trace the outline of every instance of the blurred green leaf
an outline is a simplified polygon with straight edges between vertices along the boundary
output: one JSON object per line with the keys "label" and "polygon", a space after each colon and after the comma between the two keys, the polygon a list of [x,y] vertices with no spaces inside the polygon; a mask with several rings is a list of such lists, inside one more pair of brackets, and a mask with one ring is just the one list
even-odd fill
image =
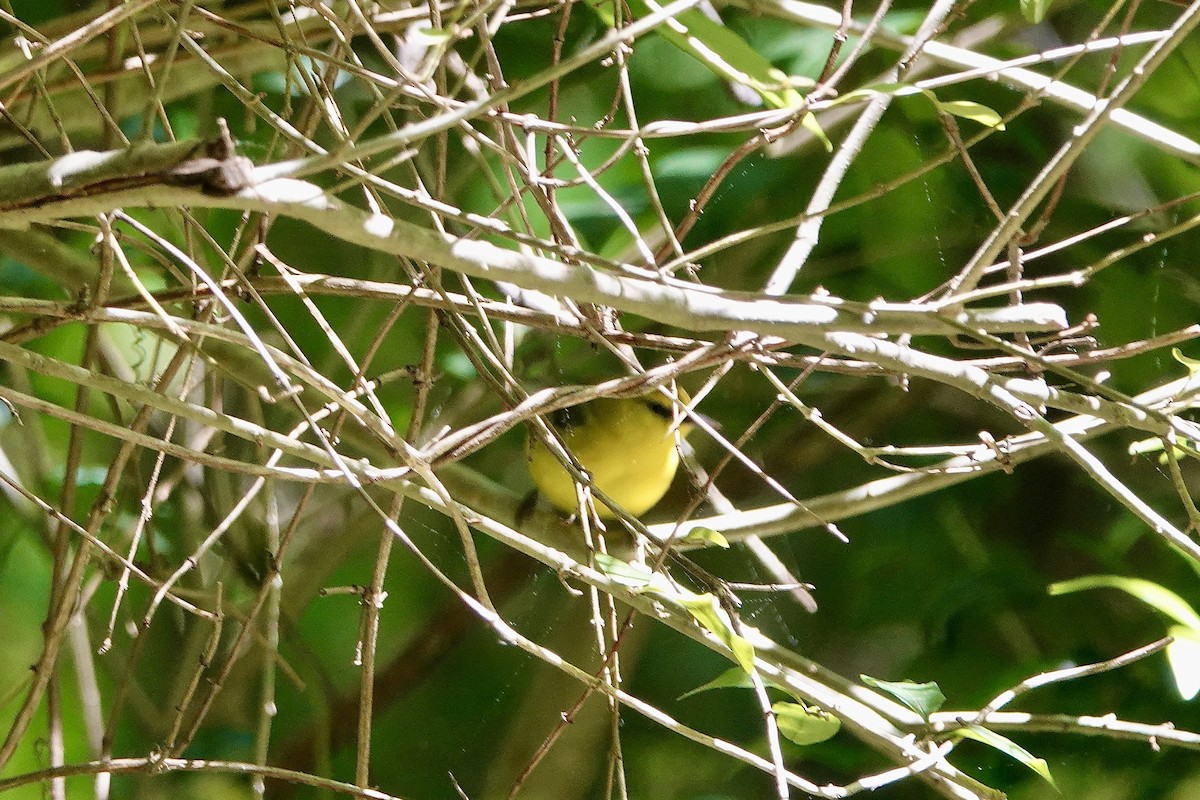
{"label": "blurred green leaf", "polygon": [[681,700],[709,690],[725,688],[752,688],[753,684],[751,677],[742,667],[738,666],[729,669],[722,673],[716,678],[679,696],[677,699]]}
{"label": "blurred green leaf", "polygon": [[779,702],[772,705],[780,733],[795,744],[808,745],[819,743],[832,738],[840,728],[841,722],[838,718],[818,707],[788,702]]}
{"label": "blurred green leaf", "polygon": [[804,115],[801,122],[802,126],[821,142],[827,152],[832,152],[833,146],[831,141],[826,134],[820,124],[815,115],[810,112]]}
{"label": "blurred green leaf", "polygon": [[1005,126],[999,113],[988,107],[976,102],[964,100],[948,101],[935,100],[937,107],[943,111],[954,116],[971,120],[1000,131],[1005,130]]}
{"label": "blurred green leaf", "polygon": [[[795,87],[793,80],[777,69],[742,38],[719,21],[713,20],[697,9],[689,9],[676,14],[671,21],[659,25],[655,30],[659,35],[699,61],[715,74],[728,81],[748,86],[761,96],[765,103],[777,108],[799,107],[803,102],[803,97]],[[605,3],[588,4],[610,28],[616,24],[611,5]],[[636,20],[650,15],[651,9],[641,0],[629,0],[628,7]]]}
{"label": "blurred green leaf", "polygon": [[1174,625],[1169,628],[1168,632],[1175,640],[1166,649],[1167,659],[1178,691],[1182,699],[1190,701],[1200,692],[1200,630],[1184,625]]}
{"label": "blurred green leaf", "polygon": [[1185,626],[1200,631],[1200,617],[1189,604],[1176,594],[1160,585],[1144,579],[1110,575],[1100,575],[1083,577],[1053,584],[1048,588],[1048,592],[1053,596],[1100,588],[1118,589],[1127,593]]}
{"label": "blurred green leaf", "polygon": [[1179,348],[1175,347],[1171,351],[1173,357],[1186,368],[1190,376],[1195,377],[1200,371],[1200,360],[1194,359],[1184,355]]}
{"label": "blurred green leaf", "polygon": [[684,541],[698,543],[709,543],[725,549],[729,549],[729,541],[719,532],[710,528],[701,526],[696,526],[691,528],[683,539]]}
{"label": "blurred green leaf", "polygon": [[[1165,464],[1168,458],[1165,442],[1162,438],[1154,437],[1135,441],[1128,446],[1128,453],[1132,456],[1141,456],[1159,453],[1158,463]],[[1176,458],[1180,459],[1188,457],[1200,458],[1200,448],[1197,443],[1183,437],[1177,437],[1173,450]]]}
{"label": "blurred green leaf", "polygon": [[891,695],[927,721],[930,714],[941,708],[946,699],[936,682],[917,683],[910,681],[893,682],[876,679],[861,673],[859,678],[867,685]]}
{"label": "blurred green leaf", "polygon": [[1021,763],[1037,774],[1053,787],[1057,788],[1046,761],[1033,755],[1022,747],[1006,737],[981,726],[972,725],[956,730],[956,735],[978,741],[989,746]]}
{"label": "blurred green leaf", "polygon": [[654,573],[644,565],[628,563],[606,553],[595,553],[594,558],[596,566],[606,575],[616,583],[633,588],[642,588],[651,584],[655,577]]}
{"label": "blurred green leaf", "polygon": [[887,82],[870,84],[842,94],[831,101],[831,105],[839,105],[868,98],[877,94],[890,94],[897,97],[920,93],[921,90],[909,84],[898,82]]}
{"label": "blurred green leaf", "polygon": [[752,644],[733,630],[726,617],[721,611],[716,597],[710,593],[676,595],[673,599],[693,616],[701,625],[712,633],[731,650],[735,658],[743,670],[750,673],[754,668],[754,649]]}
{"label": "blurred green leaf", "polygon": [[1020,0],[1020,8],[1022,15],[1026,21],[1032,24],[1037,24],[1043,21],[1050,5],[1050,0]]}
{"label": "blurred green leaf", "polygon": [[418,27],[414,31],[415,35],[419,37],[429,44],[441,44],[451,40],[452,32],[444,27]]}
{"label": "blurred green leaf", "polygon": [[[1158,460],[1161,465],[1167,463],[1166,443],[1161,437],[1153,437],[1136,441],[1129,445],[1128,452],[1134,456],[1161,453]],[[1188,457],[1200,458],[1200,444],[1185,437],[1177,437],[1174,443],[1174,453],[1177,459]],[[1200,361],[1186,356],[1177,347],[1171,349],[1172,357],[1186,368],[1190,377],[1195,377],[1200,371]]]}
{"label": "blurred green leaf", "polygon": [[842,104],[865,99],[878,94],[890,95],[894,97],[904,97],[918,94],[924,96],[937,108],[950,115],[971,120],[1000,131],[1006,130],[1001,115],[990,107],[974,101],[966,100],[955,100],[943,101],[931,90],[919,88],[906,83],[879,83],[862,87],[839,96],[832,104]]}

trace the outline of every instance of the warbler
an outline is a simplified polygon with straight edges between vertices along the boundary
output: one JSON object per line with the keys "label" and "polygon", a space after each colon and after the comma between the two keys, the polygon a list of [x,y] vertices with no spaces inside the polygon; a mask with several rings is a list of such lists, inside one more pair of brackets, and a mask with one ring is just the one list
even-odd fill
{"label": "warbler", "polygon": [[[593,486],[633,516],[639,516],[653,507],[668,490],[679,464],[675,433],[686,436],[694,427],[676,412],[677,405],[658,392],[644,396],[628,398],[599,398],[552,413],[551,422],[566,447],[590,477]],[[563,511],[573,514],[579,510],[575,480],[537,438],[531,435],[526,443],[530,474],[539,494]],[[594,506],[600,518],[612,518],[616,514],[598,499]],[[680,389],[677,396],[686,404],[690,398]]]}

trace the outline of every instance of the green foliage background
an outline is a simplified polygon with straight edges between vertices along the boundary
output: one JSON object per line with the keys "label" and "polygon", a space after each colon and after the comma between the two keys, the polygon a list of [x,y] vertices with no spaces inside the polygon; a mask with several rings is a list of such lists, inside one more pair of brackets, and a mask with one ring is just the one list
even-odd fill
{"label": "green foliage background", "polygon": [[[1196,565],[1172,550],[1063,456],[1051,456],[838,523],[849,544],[815,528],[770,539],[786,566],[815,587],[821,610],[811,616],[782,593],[746,594],[744,620],[839,675],[938,682],[953,708],[978,709],[1003,690],[1045,670],[1108,659],[1165,635],[1165,618],[1122,593],[1107,590],[1051,598],[1049,583],[1097,573],[1146,577],[1200,606]],[[471,617],[407,553],[390,559],[379,638],[381,680],[372,743],[371,784],[397,797],[430,798],[499,797],[581,691]],[[369,584],[381,525],[346,490],[326,487],[307,509],[283,570],[279,683],[268,764],[352,781],[360,606],[354,594],[319,595],[319,588]],[[960,161],[955,161],[827,218],[818,247],[790,292],[901,301],[929,293],[967,259],[995,222]],[[129,694],[112,731],[114,755],[146,755],[162,742],[187,683],[199,667],[212,629],[169,606],[135,639],[131,634],[153,593],[135,582],[122,606],[112,652],[95,654],[116,595],[114,567],[97,562],[84,611],[104,714],[127,677]],[[944,386],[816,370],[800,386],[803,401],[863,445],[935,445],[1022,433],[1014,419]],[[1048,288],[1025,298],[1062,304],[1073,324],[1096,314],[1095,348],[1152,338],[1196,323],[1198,234],[1192,230],[1121,260],[1079,288]],[[765,753],[762,713],[747,691],[723,690],[678,699],[729,667],[720,655],[643,618],[622,648],[625,689],[697,729]],[[1040,241],[1055,242],[1120,216],[1200,191],[1198,166],[1110,128],[1079,161]],[[1194,750],[1062,733],[1008,733],[1049,765],[1063,798],[1185,800],[1200,791]],[[17,708],[39,651],[52,579],[46,518],[9,501],[0,519],[0,721]],[[630,798],[721,800],[771,796],[771,779],[625,710],[619,727]],[[812,142],[780,156],[759,149],[735,166],[684,241],[687,249],[800,214],[830,157]],[[586,664],[593,640],[586,596],[577,596],[551,571],[480,535],[475,538],[505,619],[531,638]],[[1015,707],[1037,713],[1102,716],[1200,729],[1198,707],[1179,698],[1162,654],[1119,670],[1037,690]],[[705,66],[652,34],[633,45],[628,73],[641,121],[713,119],[752,111]],[[746,455],[801,499],[846,489],[885,475],[784,407],[743,449]],[[947,139],[928,100],[896,98],[840,188],[838,199],[870,194],[944,151]],[[1077,113],[1043,102],[970,149],[981,176],[1002,209],[1013,202],[1077,122]],[[241,496],[244,478],[208,470],[157,505],[139,565],[164,578]],[[1014,1],[981,0],[964,8],[941,39],[991,20],[1000,28],[978,49],[1003,58],[1082,38],[1109,8],[1101,2],[1058,3],[1038,27],[1023,22]],[[175,137],[208,135],[227,117],[241,153],[260,163],[279,154],[275,133],[214,82],[180,68],[164,109]],[[265,650],[256,644],[227,680],[185,757],[252,762]],[[708,132],[645,142],[665,213],[676,222],[720,164],[749,134]],[[220,582],[227,610],[246,609],[269,566],[264,503],[258,502],[184,585],[208,598]],[[512,368],[525,387],[595,383],[624,374],[615,359],[583,339],[521,329]],[[299,271],[384,281],[405,280],[397,262],[280,218],[266,239],[274,255]],[[833,40],[830,32],[787,23],[748,4],[720,9],[727,26],[788,75],[817,78]],[[47,415],[6,416],[0,444],[30,490],[55,505],[62,490],[70,426]],[[608,731],[580,724],[541,763],[521,797],[603,797]],[[1129,108],[1200,140],[1200,39],[1192,37],[1176,51]],[[453,337],[439,337],[427,428],[475,422],[502,408]],[[795,233],[782,226],[701,260],[699,280],[730,290],[759,290]],[[561,7],[521,2],[516,9],[551,13],[502,25],[494,46],[509,85],[547,69]],[[1080,269],[1151,231],[1162,231],[1200,211],[1191,198],[1030,264],[1030,278]],[[843,783],[893,766],[845,732],[817,746],[783,745],[790,768],[819,783]],[[1124,430],[1088,444],[1116,475],[1180,526],[1187,522],[1163,465],[1126,454],[1141,432]],[[587,252],[631,261],[631,237],[591,187],[559,189],[557,202]],[[466,211],[493,216],[504,173],[489,153],[490,179],[456,133],[446,138],[443,200]],[[733,439],[774,400],[773,387],[738,363],[699,408]],[[232,797],[251,795],[250,780],[226,773],[114,776],[113,797]],[[290,85],[282,55],[263,46],[233,55],[230,68],[280,114],[296,116],[312,99]],[[1057,796],[1053,789],[1012,759],[969,741],[952,758],[971,777],[1023,800]],[[591,126],[610,113],[618,70],[592,62],[561,84],[559,119]],[[353,378],[298,299],[275,294],[268,306],[318,371],[345,387]],[[519,431],[511,431],[464,461],[481,483],[498,485],[512,507],[529,488]],[[359,354],[393,309],[389,301],[320,295],[317,305],[351,351]],[[461,546],[449,520],[409,502],[400,523],[430,558],[467,586]],[[1083,369],[1112,372],[1105,385],[1132,395],[1185,374],[1163,347]],[[76,292],[6,245],[0,230],[0,286],[8,296],[71,302]],[[419,363],[428,315],[413,307],[393,327],[369,374],[382,375]],[[645,232],[657,220],[634,158],[624,157],[597,179]],[[4,12],[55,37],[102,8],[54,0],[11,0]],[[59,667],[66,763],[89,760],[74,651]],[[85,433],[74,516],[84,518],[116,449],[112,439]],[[141,451],[104,534],[115,548],[125,547],[154,453]],[[287,431],[295,415],[230,380],[217,388],[227,410]],[[150,380],[158,340],[148,332],[107,325],[113,348],[141,380]],[[55,95],[74,149],[113,147],[78,95]],[[770,582],[742,547],[694,554],[699,564],[728,580]],[[780,501],[751,471],[734,464],[717,483],[739,509]],[[47,767],[45,704],[1,779]],[[40,353],[78,362],[87,328],[68,322],[25,343]],[[938,93],[1008,111],[1020,96],[1002,85],[975,80]],[[75,402],[74,386],[8,369],[3,380],[66,408]],[[607,33],[599,17],[578,3],[563,38],[566,56]],[[401,431],[413,412],[414,382],[395,379],[378,390],[386,411]],[[895,61],[895,52],[872,48],[853,68],[842,89],[868,84]],[[333,96],[350,126],[376,102],[349,77]],[[1135,10],[1131,30],[1165,29],[1182,12],[1176,5],[1148,2]],[[154,291],[180,285],[153,255],[128,250],[139,277]],[[1108,51],[1083,58],[1066,79],[1091,91],[1109,63]],[[177,245],[188,239],[173,212],[130,211]],[[240,214],[197,211],[214,240],[229,248]],[[928,9],[900,2],[885,15],[885,27],[910,34]],[[618,139],[578,140],[580,161],[595,169],[617,149]],[[6,164],[43,157],[0,121]],[[927,785],[908,779],[872,795],[898,800],[936,796]],[[130,136],[142,127],[141,102],[129,83],[119,123]],[[694,490],[681,478],[653,517],[670,520]],[[200,3],[214,13],[269,20],[256,3]],[[94,240],[85,230],[58,229],[56,240],[88,257]],[[922,339],[923,348],[954,358],[986,357],[943,339]],[[521,97],[511,112],[546,115],[546,89]],[[316,789],[270,781],[270,797],[316,797]],[[695,436],[698,461],[711,466],[724,452],[715,441]],[[652,320],[622,316],[629,332],[679,334]],[[421,147],[414,163],[426,178],[438,174],[436,148]],[[818,117],[836,145],[847,130],[833,110]],[[163,26],[179,5],[165,2],[138,24]],[[527,199],[533,235],[551,235],[545,216]],[[427,225],[426,212],[393,201],[389,212]],[[369,68],[387,70],[359,37],[353,44]],[[94,391],[87,413],[109,419],[110,403]],[[92,794],[90,776],[66,782],[71,797]],[[283,509],[296,502],[301,486],[275,486]],[[227,454],[253,461],[255,448],[229,440]],[[262,332],[272,321],[249,303],[241,308]],[[43,783],[7,791],[12,798],[41,798]],[[1142,51],[1128,47],[1116,62],[1121,75]],[[706,377],[696,373],[681,382],[695,393]],[[407,165],[387,175],[411,186]],[[388,133],[379,119],[361,139]],[[1195,466],[1184,462],[1184,475],[1195,490]],[[981,127],[960,119],[965,138]],[[168,458],[165,475],[184,468]]]}

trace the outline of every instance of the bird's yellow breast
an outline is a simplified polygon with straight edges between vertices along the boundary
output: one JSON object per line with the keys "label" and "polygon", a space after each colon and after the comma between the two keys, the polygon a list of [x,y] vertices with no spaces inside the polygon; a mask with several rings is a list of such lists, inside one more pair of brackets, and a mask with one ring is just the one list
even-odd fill
{"label": "bird's yellow breast", "polygon": [[[597,399],[569,409],[554,424],[563,442],[591,479],[593,485],[632,515],[641,515],[655,505],[669,489],[679,462],[669,404],[662,398],[652,396],[647,398]],[[531,437],[528,448],[530,473],[539,492],[557,507],[569,513],[579,510],[575,482],[561,465],[541,444]],[[611,518],[615,514],[601,502],[595,502],[600,517]]]}

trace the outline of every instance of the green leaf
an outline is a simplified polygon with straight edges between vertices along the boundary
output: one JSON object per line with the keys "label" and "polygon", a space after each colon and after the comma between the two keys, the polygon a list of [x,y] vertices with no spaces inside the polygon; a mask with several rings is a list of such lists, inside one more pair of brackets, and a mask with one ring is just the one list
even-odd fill
{"label": "green leaf", "polygon": [[677,700],[682,700],[697,694],[714,689],[729,688],[752,688],[753,684],[751,677],[740,665],[730,668],[714,679],[681,695]]}
{"label": "green leaf", "polygon": [[597,553],[593,556],[598,569],[618,584],[633,588],[643,588],[651,584],[655,577],[654,573],[644,565],[625,562],[605,553]]}
{"label": "green leaf", "polygon": [[1021,763],[1036,773],[1053,787],[1057,788],[1047,764],[1045,760],[1034,756],[1016,743],[1005,737],[981,726],[971,725],[958,730],[954,732],[961,737],[973,739],[991,747]]}
{"label": "green leaf", "polygon": [[1127,593],[1159,611],[1184,626],[1200,632],[1200,617],[1190,605],[1175,593],[1155,583],[1143,579],[1109,575],[1085,576],[1084,577],[1053,584],[1048,588],[1049,595],[1056,596],[1086,590],[1100,588],[1109,588],[1118,589]]}
{"label": "green leaf", "polygon": [[935,100],[937,107],[947,113],[957,117],[969,119],[991,128],[1002,131],[1006,129],[999,113],[988,107],[976,102],[963,100],[949,101]]}
{"label": "green leaf", "polygon": [[1005,126],[999,113],[989,107],[973,101],[965,100],[941,101],[933,91],[901,83],[878,83],[845,93],[832,101],[831,106],[879,94],[887,94],[897,97],[920,94],[927,98],[935,107],[946,113],[957,117],[969,119],[997,130],[1005,130]]}
{"label": "green leaf", "polygon": [[1178,692],[1183,700],[1190,701],[1200,694],[1200,632],[1194,628],[1182,625],[1170,626],[1168,633],[1176,640],[1166,647],[1167,658]]}
{"label": "green leaf", "polygon": [[1133,456],[1146,455],[1163,452],[1165,449],[1165,444],[1163,439],[1158,437],[1139,440],[1129,445],[1128,450],[1129,455]]}
{"label": "green leaf", "polygon": [[449,41],[453,33],[445,28],[433,27],[417,27],[414,32],[417,37],[425,44],[440,44]]}
{"label": "green leaf", "polygon": [[[841,94],[829,101],[830,106],[841,105],[855,101],[868,99],[878,94],[888,94],[898,97],[907,94],[915,93],[921,91],[914,87],[900,83],[878,83],[869,85]],[[906,88],[910,91],[902,91]]]}
{"label": "green leaf", "polygon": [[833,148],[832,142],[825,133],[816,117],[813,113],[809,112],[804,115],[801,121],[801,125],[820,142],[821,142],[827,152],[832,152]]}
{"label": "green leaf", "polygon": [[978,103],[970,100],[940,100],[930,89],[919,89],[915,86],[899,83],[880,83],[847,92],[829,104],[845,103],[876,95],[891,95],[895,97],[905,97],[909,95],[922,95],[937,108],[948,114],[977,122],[1000,131],[1004,131],[1004,122],[1002,116],[982,103]]}
{"label": "green leaf", "polygon": [[780,733],[795,744],[804,745],[815,744],[832,738],[839,731],[841,723],[839,719],[818,707],[788,702],[776,702],[772,707]]}
{"label": "green leaf", "polygon": [[867,685],[889,694],[928,721],[929,715],[941,708],[946,699],[936,682],[917,683],[909,681],[893,682],[880,680],[861,673],[859,678]]}
{"label": "green leaf", "polygon": [[1200,370],[1200,360],[1193,359],[1183,355],[1180,349],[1176,347],[1172,349],[1172,356],[1180,363],[1186,367],[1190,375],[1195,376]]}
{"label": "green leaf", "polygon": [[[681,700],[708,690],[727,688],[753,688],[754,684],[750,674],[738,665],[727,670],[716,678],[702,685],[683,694],[677,699]],[[795,691],[786,685],[777,683],[764,679],[765,685],[793,696],[798,701],[804,701]]]}
{"label": "green leaf", "polygon": [[752,644],[734,631],[728,623],[727,617],[721,614],[716,597],[710,593],[698,594],[676,594],[674,599],[685,609],[704,627],[711,632],[731,650],[736,660],[743,670],[750,673],[754,668],[754,649]]}
{"label": "green leaf", "polygon": [[[1165,443],[1162,438],[1148,438],[1131,443],[1128,448],[1128,453],[1132,456],[1139,456],[1159,453],[1158,462],[1164,465],[1168,460]],[[1182,459],[1187,457],[1200,458],[1200,449],[1195,441],[1182,437],[1177,437],[1173,451],[1176,459]]]}
{"label": "green leaf", "polygon": [[[767,104],[777,108],[788,108],[801,106],[804,98],[793,86],[794,80],[782,73],[737,34],[720,22],[712,19],[697,9],[687,9],[674,16],[672,23],[664,23],[655,28],[656,33],[700,62],[715,74],[726,80],[746,85],[758,93]],[[587,3],[610,28],[615,25],[611,2]],[[628,0],[627,6],[635,19],[643,18],[652,12],[643,0]]]}
{"label": "green leaf", "polygon": [[697,526],[690,529],[683,540],[689,542],[705,542],[710,543],[725,549],[729,549],[729,542],[721,533],[713,529],[701,526]]}
{"label": "green leaf", "polygon": [[1019,4],[1022,15],[1026,21],[1032,24],[1038,24],[1044,19],[1050,5],[1050,0],[1020,0]]}

